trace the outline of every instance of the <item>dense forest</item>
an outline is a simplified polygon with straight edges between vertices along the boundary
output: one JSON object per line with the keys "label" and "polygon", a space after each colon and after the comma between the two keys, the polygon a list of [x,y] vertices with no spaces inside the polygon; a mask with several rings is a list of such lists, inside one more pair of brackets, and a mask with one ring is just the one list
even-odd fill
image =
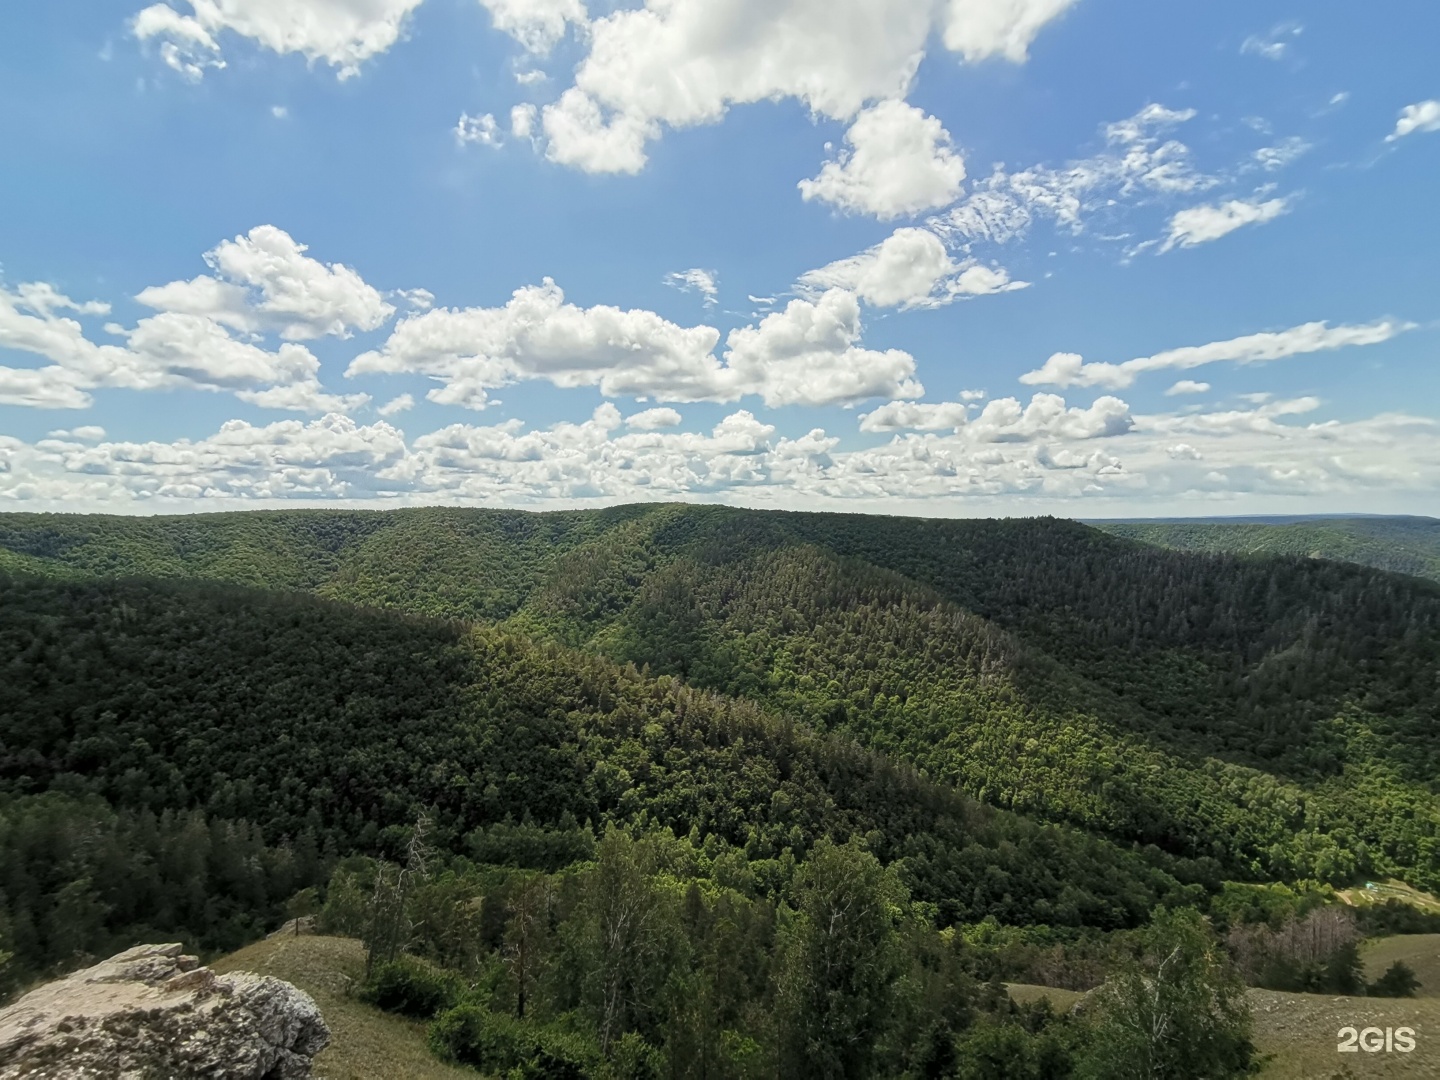
{"label": "dense forest", "polygon": [[1285,554],[1344,561],[1440,581],[1440,520],[1426,517],[1360,517],[1259,520],[1096,521],[1092,524],[1112,534],[1178,550],[1244,554]]}
{"label": "dense forest", "polygon": [[[1440,888],[1440,585],[1321,558],[1176,552],[1060,520],[939,521],[656,505],[548,514],[476,510],[292,511],[162,518],[0,514],[0,991],[143,937],[179,936],[205,950],[230,949],[295,913],[318,911],[331,928],[365,937],[377,962],[367,994],[432,1018],[437,1053],[491,1069],[570,1057],[578,1075],[903,1075],[1104,1076],[1095,1046],[1115,1044],[1157,954],[1187,955],[1213,1009],[1189,1056],[1228,1076],[1250,1061],[1242,1015],[1227,1012],[1228,979],[1334,988],[1354,984],[1353,933],[1337,931],[1324,955],[1296,951],[1333,887],[1380,875]],[[996,977],[1107,988],[1085,1021],[1012,1011]],[[612,975],[600,894],[648,914],[642,969]],[[861,913],[843,941],[815,937],[826,904]],[[714,1006],[717,1027],[667,1010],[677,990]],[[964,1071],[992,1058],[1028,1062],[1029,1072]],[[533,957],[516,961],[517,938],[534,932]],[[1403,971],[1373,992],[1405,992]],[[681,1061],[729,1061],[705,1073]]]}
{"label": "dense forest", "polygon": [[[944,925],[994,916],[1008,923],[1120,927],[1142,923],[1155,903],[1197,901],[1217,875],[1212,863],[1141,851],[992,809],[845,738],[822,734],[750,704],[502,630],[356,608],[303,596],[193,583],[0,581],[0,854],[0,888],[10,903],[16,956],[34,968],[65,959],[78,926],[71,919],[46,932],[46,898],[70,886],[97,912],[165,911],[128,891],[146,883],[125,868],[132,855],[166,873],[161,837],[188,830],[216,850],[243,842],[237,861],[264,849],[282,880],[250,892],[272,903],[318,880],[317,855],[398,854],[417,813],[433,813],[436,837],[446,851],[469,852],[489,828],[662,825],[716,854],[730,853],[772,886],[782,884],[818,839],[862,837]],[[178,914],[159,929],[190,927]]]}
{"label": "dense forest", "polygon": [[1211,859],[1221,876],[1342,881],[1368,873],[1396,873],[1423,887],[1436,886],[1440,731],[1434,724],[1440,666],[1440,587],[1363,568],[1302,558],[1180,554],[1118,539],[1074,523],[1054,520],[946,521],[757,512],[661,505],[549,514],[470,510],[267,513],[140,519],[70,516],[0,516],[0,547],[17,567],[54,576],[133,575],[216,579],[507,629],[747,700],[769,714],[849,737],[980,800],[1191,859]]}
{"label": "dense forest", "polygon": [[[861,840],[817,842],[780,895],[768,895],[664,830],[636,836],[612,828],[596,843],[589,859],[558,873],[456,860],[439,869],[425,846],[423,819],[400,866],[352,860],[335,871],[319,926],[363,938],[371,965],[360,995],[381,1008],[429,1021],[430,1046],[440,1057],[511,1077],[952,1077],[970,1079],[1243,1075],[1255,1061],[1239,973],[1206,921],[1192,909],[1158,909],[1147,927],[1112,934],[1106,943],[1111,974],[1079,1014],[1057,1015],[1045,1004],[1017,1008],[998,982],[982,980],[996,953],[953,927],[938,931],[892,869],[884,866]],[[1160,1042],[1144,1037],[1133,1024],[1148,1015],[1182,1029]],[[1166,1001],[1152,1000],[1157,963],[1168,963]],[[1179,999],[1186,993],[1206,998],[1200,1008]]]}

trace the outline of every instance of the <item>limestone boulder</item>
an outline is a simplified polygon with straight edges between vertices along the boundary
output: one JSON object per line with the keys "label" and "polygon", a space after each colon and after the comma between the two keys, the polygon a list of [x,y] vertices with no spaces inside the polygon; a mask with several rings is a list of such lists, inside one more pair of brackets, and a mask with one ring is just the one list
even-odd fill
{"label": "limestone boulder", "polygon": [[312,997],[285,981],[241,972],[217,976],[176,944],[141,945],[32,991],[0,1013],[0,1080],[148,1080],[202,1078],[221,1080],[300,1080],[311,1075],[312,1058],[327,1045],[330,1033]]}

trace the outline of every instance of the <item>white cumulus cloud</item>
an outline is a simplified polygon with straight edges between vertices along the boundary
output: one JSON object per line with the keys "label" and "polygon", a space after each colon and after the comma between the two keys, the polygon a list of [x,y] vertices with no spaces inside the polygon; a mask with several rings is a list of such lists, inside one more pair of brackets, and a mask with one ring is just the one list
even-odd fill
{"label": "white cumulus cloud", "polygon": [[1285,167],[1311,149],[1311,144],[1298,136],[1291,136],[1276,144],[1258,149],[1252,155],[1253,159],[1259,167],[1267,171],[1276,171]]}
{"label": "white cumulus cloud", "polygon": [[880,307],[899,306],[905,309],[942,306],[962,297],[987,295],[1024,288],[1029,283],[1011,280],[1005,269],[985,267],[972,260],[956,263],[935,233],[917,227],[902,227],[878,244],[857,255],[836,261],[802,275],[798,283],[802,290],[816,292],[837,286],[857,294],[864,302]]}
{"label": "white cumulus cloud", "polygon": [[104,428],[97,425],[84,425],[69,429],[54,430],[47,433],[47,438],[60,439],[71,439],[89,442],[97,442],[105,438],[106,432]]}
{"label": "white cumulus cloud", "polygon": [[453,131],[457,143],[461,145],[472,143],[498,148],[502,142],[497,123],[493,115],[488,113],[478,116],[473,116],[463,112]]}
{"label": "white cumulus cloud", "polygon": [[1405,106],[1401,111],[1393,132],[1385,138],[1388,143],[1416,132],[1432,132],[1440,129],[1440,100],[1431,99]]}
{"label": "white cumulus cloud", "polygon": [[626,418],[625,423],[628,428],[638,431],[651,431],[678,426],[682,421],[682,416],[677,410],[667,407],[659,407],[641,411]]}
{"label": "white cumulus cloud", "polygon": [[412,409],[416,402],[410,393],[404,393],[390,400],[376,410],[381,416],[388,417]]}
{"label": "white cumulus cloud", "polygon": [[181,14],[165,4],[155,4],[138,12],[131,23],[132,32],[141,42],[158,37],[161,57],[164,63],[189,81],[199,82],[207,68],[222,69],[226,64],[220,57],[219,45],[210,31],[198,19]]}
{"label": "white cumulus cloud", "polygon": [[731,106],[794,97],[817,115],[849,121],[868,104],[906,97],[933,32],[940,29],[947,47],[970,60],[999,55],[1019,62],[1036,33],[1069,4],[1059,0],[888,0],[708,0],[704,3],[651,0],[643,6],[612,11],[588,24],[588,52],[576,70],[573,84],[542,113],[549,159],[592,172],[638,172],[646,163],[646,144],[670,129],[719,122]]}
{"label": "white cumulus cloud", "polygon": [[[369,401],[366,395],[331,395],[319,385],[319,359],[296,341],[328,334],[346,336],[352,327],[375,329],[391,316],[394,309],[347,267],[323,264],[304,255],[305,248],[282,231],[264,225],[205,254],[216,274],[142,290],[137,299],[158,311],[130,327],[107,321],[103,329],[121,344],[95,344],[79,321],[63,312],[92,316],[108,314],[109,304],[73,301],[45,283],[23,283],[12,292],[0,286],[0,346],[45,357],[51,365],[35,369],[0,368],[0,400],[34,407],[83,409],[91,403],[90,389],[109,387],[143,390],[182,388],[229,392],[263,407],[320,413],[352,409]],[[284,340],[274,349],[265,347],[262,332],[275,332]]]}
{"label": "white cumulus cloud", "polygon": [[94,400],[83,388],[90,384],[75,373],[59,366],[51,366],[35,369],[0,366],[0,404],[49,409],[82,409],[90,406]]}
{"label": "white cumulus cloud", "polygon": [[392,295],[401,299],[414,310],[424,311],[433,307],[435,297],[431,291],[421,288],[393,290]]}
{"label": "white cumulus cloud", "polygon": [[1001,56],[1017,63],[1027,60],[1029,46],[1044,26],[1074,4],[1075,0],[949,0],[942,12],[942,34],[946,47],[973,62],[993,56]]}
{"label": "white cumulus cloud", "polygon": [[481,5],[489,11],[495,28],[510,35],[530,52],[539,55],[547,54],[564,35],[568,23],[584,28],[589,22],[583,0],[480,0]]}
{"label": "white cumulus cloud", "polygon": [[742,387],[759,394],[768,406],[850,404],[876,397],[910,398],[923,394],[923,387],[915,378],[915,358],[900,350],[875,351],[858,346],[862,331],[859,302],[854,293],[833,288],[815,299],[793,299],[784,309],[768,314],[757,326],[734,329],[727,337],[728,372]]}
{"label": "white cumulus cloud", "polygon": [[964,427],[969,419],[970,406],[964,402],[923,403],[919,402],[893,401],[860,416],[859,429],[866,432],[890,432],[906,430],[928,431],[949,429],[958,430]]}
{"label": "white cumulus cloud", "polygon": [[201,508],[346,502],[355,505],[503,503],[544,507],[687,498],[735,500],[794,509],[905,508],[923,514],[956,512],[957,505],[987,513],[1046,512],[1079,515],[1095,505],[1133,514],[1138,506],[1274,506],[1277,499],[1326,500],[1326,505],[1383,497],[1403,507],[1440,489],[1440,422],[1395,412],[1349,421],[1315,419],[1320,403],[1309,397],[1256,402],[1248,408],[1133,416],[1119,399],[1103,398],[1088,407],[1068,406],[1058,395],[1036,394],[1027,405],[1007,397],[967,420],[959,401],[920,406],[895,401],[874,411],[867,430],[892,433],[885,444],[842,452],[839,440],[818,428],[791,438],[748,410],[736,410],[704,433],[627,424],[614,404],[602,403],[587,420],[530,430],[519,418],[488,426],[456,424],[408,441],[384,421],[366,426],[342,416],[259,425],[233,420],[205,439],[164,442],[107,441],[101,431],[57,431],[33,444],[0,434],[0,502],[31,509]]}
{"label": "white cumulus cloud", "polygon": [[518,139],[533,139],[536,129],[538,110],[533,104],[523,103],[512,107],[510,115],[511,121],[511,134]]}
{"label": "white cumulus cloud", "polygon": [[985,442],[1027,441],[1038,438],[1058,438],[1082,440],[1122,435],[1134,425],[1127,402],[1112,396],[1101,396],[1088,408],[1068,407],[1060,395],[1038,393],[1024,406],[1014,397],[992,399],[967,427],[970,437]]}
{"label": "white cumulus cloud", "polygon": [[354,270],[341,264],[325,264],[304,254],[308,248],[277,227],[264,224],[219,245],[203,256],[215,274],[144,289],[135,299],[157,310],[201,316],[240,331],[276,330],[286,340],[303,340],[328,335],[347,336],[352,329],[373,330],[384,324],[394,313],[394,308]]}
{"label": "white cumulus cloud", "polygon": [[647,140],[659,138],[660,128],[656,121],[622,113],[606,115],[595,99],[577,88],[571,87],[565,91],[557,102],[545,106],[541,113],[541,124],[548,142],[545,155],[552,161],[593,173],[640,173],[647,162],[645,147]]}
{"label": "white cumulus cloud", "polygon": [[804,200],[818,199],[846,211],[870,214],[884,220],[944,207],[959,198],[966,173],[962,157],[952,149],[950,137],[939,120],[902,101],[886,100],[861,112],[844,135],[847,146],[836,159],[825,163],[817,177],[798,182]]}
{"label": "white cumulus cloud", "polygon": [[433,401],[474,406],[485,401],[484,391],[525,379],[544,379],[563,387],[598,386],[606,396],[637,395],[677,401],[710,399],[719,392],[722,380],[721,366],[712,354],[720,333],[708,326],[683,328],[647,310],[626,310],[604,305],[583,309],[565,302],[563,291],[548,277],[541,285],[517,289],[508,303],[499,308],[435,309],[403,319],[380,349],[361,354],[350,364],[349,375],[371,372],[411,372],[429,375],[445,384],[429,395]]}
{"label": "white cumulus cloud", "polygon": [[541,379],[561,387],[595,386],[608,397],[630,396],[669,401],[732,401],[752,393],[769,404],[846,404],[876,396],[907,397],[920,392],[911,355],[895,350],[877,351],[861,348],[860,304],[852,293],[834,289],[815,299],[797,299],[754,326],[738,328],[728,334],[723,364],[714,354],[721,333],[710,326],[681,327],[650,311],[600,305],[584,309],[565,301],[563,291],[548,277],[541,285],[517,289],[509,302],[500,308],[437,309],[402,320],[382,347],[356,357],[346,374],[407,372],[428,375],[442,384],[427,395],[433,401],[476,409],[489,405],[488,391],[517,381]]}
{"label": "white cumulus cloud", "polygon": [[688,493],[723,492],[729,489],[768,484],[814,470],[835,441],[822,438],[774,439],[775,429],[744,409],[723,418],[708,435],[640,429],[618,434],[623,422],[614,406],[606,402],[585,423],[561,423],[544,430],[527,431],[519,419],[488,427],[456,424],[416,439],[408,472],[417,488],[470,498],[536,500],[665,498]]}
{"label": "white cumulus cloud", "polygon": [[240,390],[234,395],[241,400],[264,408],[313,414],[331,413],[344,414],[363,407],[371,401],[369,394],[333,394],[326,391],[315,377],[256,390]]}
{"label": "white cumulus cloud", "polygon": [[1186,379],[1177,381],[1165,391],[1165,396],[1173,396],[1206,393],[1211,389],[1211,385],[1205,382]]}
{"label": "white cumulus cloud", "polygon": [[206,67],[224,67],[218,37],[225,30],[250,39],[257,44],[278,53],[299,53],[311,61],[323,61],[335,68],[341,80],[355,76],[365,61],[388,50],[403,34],[408,17],[423,0],[187,0],[192,13],[184,14],[161,2],[140,11],[131,22],[132,33],[140,40],[159,40],[163,61],[188,78],[198,81]]}

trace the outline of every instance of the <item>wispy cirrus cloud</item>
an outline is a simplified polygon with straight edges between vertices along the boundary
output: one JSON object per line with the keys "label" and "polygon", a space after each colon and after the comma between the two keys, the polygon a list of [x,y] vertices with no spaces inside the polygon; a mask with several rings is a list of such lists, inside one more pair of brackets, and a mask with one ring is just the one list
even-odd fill
{"label": "wispy cirrus cloud", "polygon": [[1179,211],[1168,220],[1168,232],[1159,249],[1162,253],[1177,247],[1191,247],[1219,239],[1247,225],[1257,225],[1271,221],[1288,211],[1291,205],[1291,199],[1281,197],[1262,201],[1235,199],[1216,204],[1204,204]]}
{"label": "wispy cirrus cloud", "polygon": [[1262,332],[1200,345],[1173,349],[1119,363],[1086,362],[1076,353],[1054,353],[1041,368],[1019,376],[1021,384],[1118,389],[1129,387],[1144,373],[1166,370],[1187,370],[1217,362],[1258,363],[1336,349],[1382,343],[1416,326],[1412,323],[1386,319],[1367,324],[1349,324],[1332,327],[1322,321],[1303,324],[1278,332]]}
{"label": "wispy cirrus cloud", "polygon": [[681,291],[698,293],[702,296],[704,305],[708,307],[713,306],[718,302],[718,275],[715,271],[702,268],[692,268],[667,274],[664,280],[666,284]]}
{"label": "wispy cirrus cloud", "polygon": [[926,225],[951,244],[962,245],[980,241],[1003,244],[1026,236],[1037,221],[1047,221],[1073,235],[1084,231],[1090,216],[1111,213],[1117,204],[1134,199],[1173,197],[1212,188],[1220,181],[1196,168],[1189,148],[1169,133],[1197,116],[1194,109],[1174,109],[1152,103],[1128,118],[1102,126],[1106,148],[1099,153],[1058,166],[1038,165],[1012,172],[1002,167],[973,182],[971,193],[946,212],[927,220]]}
{"label": "wispy cirrus cloud", "polygon": [[490,112],[475,117],[467,113],[463,113],[452,131],[458,145],[475,144],[498,148],[504,143],[494,116]]}
{"label": "wispy cirrus cloud", "polygon": [[1301,23],[1292,20],[1279,23],[1263,34],[1253,34],[1246,37],[1242,43],[1240,50],[1242,54],[1258,56],[1271,61],[1280,61],[1290,55],[1296,39],[1303,33],[1304,28]]}

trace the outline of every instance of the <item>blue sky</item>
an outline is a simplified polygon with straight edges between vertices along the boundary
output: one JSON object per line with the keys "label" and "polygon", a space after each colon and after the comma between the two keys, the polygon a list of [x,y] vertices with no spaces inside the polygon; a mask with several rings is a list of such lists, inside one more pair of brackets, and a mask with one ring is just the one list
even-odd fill
{"label": "blue sky", "polygon": [[1440,513],[1440,207],[1440,77],[1432,60],[1440,13],[1431,3],[1158,5],[1107,0],[479,0],[173,0],[163,3],[16,0],[0,23],[0,507],[138,513],[286,505],[460,503],[544,508],[659,499],[945,515],[1057,513],[1072,516],[1360,512]]}

